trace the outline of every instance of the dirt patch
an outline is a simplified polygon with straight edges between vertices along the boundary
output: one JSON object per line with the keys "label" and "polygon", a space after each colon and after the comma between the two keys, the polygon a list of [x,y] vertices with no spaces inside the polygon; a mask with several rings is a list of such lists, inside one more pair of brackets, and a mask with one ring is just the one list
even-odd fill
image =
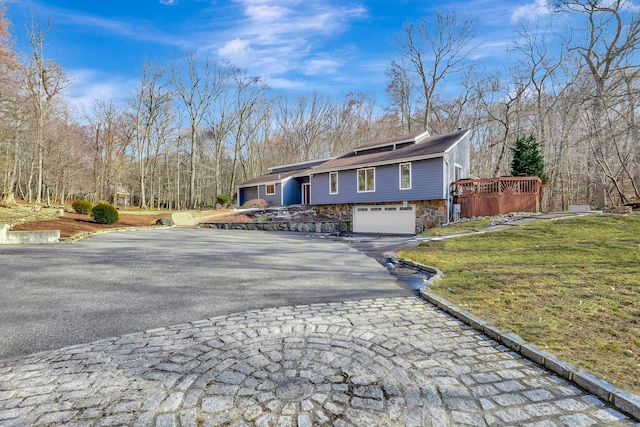
{"label": "dirt patch", "polygon": [[114,229],[128,227],[152,227],[159,218],[170,216],[167,214],[151,214],[147,215],[141,214],[121,214],[118,223],[109,225],[96,223],[90,215],[85,215],[74,213],[65,213],[64,216],[54,219],[39,221],[33,221],[24,223],[11,228],[15,231],[59,230],[61,239],[68,238],[78,234],[97,231],[107,229]]}

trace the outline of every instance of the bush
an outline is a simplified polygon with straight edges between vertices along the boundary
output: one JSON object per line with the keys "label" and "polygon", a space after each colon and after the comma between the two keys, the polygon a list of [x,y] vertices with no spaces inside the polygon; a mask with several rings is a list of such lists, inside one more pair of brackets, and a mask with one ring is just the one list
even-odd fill
{"label": "bush", "polygon": [[269,206],[269,202],[263,199],[253,199],[244,203],[242,207],[246,209],[253,208],[265,209]]}
{"label": "bush", "polygon": [[84,199],[78,199],[73,202],[72,207],[74,211],[80,214],[90,214],[92,210],[93,206],[94,205],[90,202]]}
{"label": "bush", "polygon": [[91,211],[91,214],[95,222],[99,224],[113,224],[118,222],[119,218],[119,214],[115,207],[113,207],[110,203],[102,202],[95,205]]}
{"label": "bush", "polygon": [[216,196],[216,202],[224,206],[228,205],[231,201],[233,199],[229,196],[225,194],[220,194]]}

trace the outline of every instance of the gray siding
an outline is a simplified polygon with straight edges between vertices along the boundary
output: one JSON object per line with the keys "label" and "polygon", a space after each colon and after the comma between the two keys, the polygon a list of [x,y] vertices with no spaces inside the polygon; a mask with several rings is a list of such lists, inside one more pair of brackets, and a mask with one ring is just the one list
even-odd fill
{"label": "gray siding", "polygon": [[375,192],[357,193],[357,170],[338,171],[338,194],[329,194],[329,174],[325,173],[314,175],[311,180],[311,202],[315,205],[323,204],[350,203],[397,202],[415,200],[432,200],[443,199],[444,174],[442,157],[414,162],[412,162],[412,189],[400,190],[400,173],[398,164],[379,166],[375,168]]}
{"label": "gray siding", "polygon": [[256,186],[254,187],[248,187],[240,188],[239,191],[239,198],[238,202],[239,206],[241,206],[245,203],[250,200],[259,198],[258,195],[258,187]]}
{"label": "gray siding", "polygon": [[274,206],[276,207],[281,206],[281,191],[282,187],[280,183],[276,183],[275,186],[275,194],[271,195],[266,195],[266,185],[263,184],[259,186],[259,198],[267,201],[270,206]]}
{"label": "gray siding", "polygon": [[448,163],[448,171],[446,171],[445,191],[449,192],[449,184],[455,180],[455,164],[462,166],[462,169],[460,174],[460,178],[468,178],[470,175],[470,138],[467,136],[455,145],[444,155]]}

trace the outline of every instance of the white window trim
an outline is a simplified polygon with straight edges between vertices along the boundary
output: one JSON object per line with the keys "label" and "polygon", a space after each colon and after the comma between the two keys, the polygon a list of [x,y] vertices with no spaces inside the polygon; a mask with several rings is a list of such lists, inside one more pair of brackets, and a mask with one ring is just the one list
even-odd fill
{"label": "white window trim", "polygon": [[[265,194],[268,195],[275,195],[276,193],[276,184],[265,184]],[[270,187],[268,186],[273,186],[273,192],[270,193],[268,189]]]}
{"label": "white window trim", "polygon": [[[330,172],[329,175],[329,194],[339,194],[339,176],[337,171],[335,172]],[[335,175],[336,184],[335,187],[336,191],[334,192],[332,192],[332,187],[331,183],[332,175]]]}
{"label": "white window trim", "polygon": [[[411,190],[412,188],[412,163],[408,162],[407,163],[403,163],[399,164],[399,189],[402,190]],[[402,187],[402,167],[406,165],[410,166],[409,167],[409,186],[407,187]]]}
{"label": "white window trim", "polygon": [[[365,168],[357,169],[357,175],[356,179],[357,183],[357,193],[366,193],[375,192],[376,183],[375,182],[375,167],[367,167],[369,168]],[[360,190],[360,171],[367,171],[368,170],[372,170],[373,172],[373,189],[369,190]],[[366,183],[366,172],[365,173],[365,185]]]}
{"label": "white window trim", "polygon": [[[454,181],[461,179],[462,179],[462,173],[463,169],[462,165],[455,163],[454,164],[454,177],[453,175]],[[456,171],[458,171],[459,169],[460,173],[458,177],[456,179]]]}

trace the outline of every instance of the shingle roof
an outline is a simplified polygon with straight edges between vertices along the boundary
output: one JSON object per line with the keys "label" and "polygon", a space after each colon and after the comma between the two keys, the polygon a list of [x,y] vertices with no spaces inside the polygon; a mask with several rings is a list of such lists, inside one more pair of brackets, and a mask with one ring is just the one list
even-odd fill
{"label": "shingle roof", "polygon": [[[357,168],[364,166],[388,163],[398,163],[412,159],[428,158],[441,156],[467,134],[467,130],[425,138],[426,132],[420,132],[376,141],[365,144],[342,156],[331,159],[319,165],[310,168],[263,175],[244,182],[238,187],[248,187],[281,182],[291,177],[306,176],[310,174]],[[409,143],[401,148],[393,150],[379,151],[378,147],[390,146],[396,143]],[[284,166],[295,166],[296,164]]]}
{"label": "shingle roof", "polygon": [[[357,153],[358,149],[339,157],[329,161],[317,167],[312,169],[312,173],[317,173],[328,172],[337,170],[352,169],[358,167],[386,163],[399,163],[406,160],[421,158],[438,157],[442,155],[469,132],[465,130],[452,133],[430,137],[420,142],[402,147],[395,150],[370,152],[364,151]],[[398,140],[403,141],[410,138],[405,137]],[[367,144],[366,147],[375,146],[372,144]]]}
{"label": "shingle roof", "polygon": [[268,169],[270,173],[279,173],[293,171],[297,171],[311,168],[319,165],[329,160],[333,159],[333,157],[328,158],[317,159],[294,163],[285,165],[281,165],[270,167]]}
{"label": "shingle roof", "polygon": [[374,147],[389,145],[400,142],[414,142],[418,139],[422,139],[423,135],[428,137],[428,132],[420,131],[421,132],[416,132],[399,136],[391,137],[379,140],[368,142],[356,148],[354,151],[358,151],[369,148]]}
{"label": "shingle roof", "polygon": [[239,187],[248,187],[257,185],[274,183],[281,182],[291,177],[296,176],[308,176],[311,172],[311,168],[306,168],[308,169],[290,171],[286,172],[274,173],[263,175],[249,180],[239,185]]}

